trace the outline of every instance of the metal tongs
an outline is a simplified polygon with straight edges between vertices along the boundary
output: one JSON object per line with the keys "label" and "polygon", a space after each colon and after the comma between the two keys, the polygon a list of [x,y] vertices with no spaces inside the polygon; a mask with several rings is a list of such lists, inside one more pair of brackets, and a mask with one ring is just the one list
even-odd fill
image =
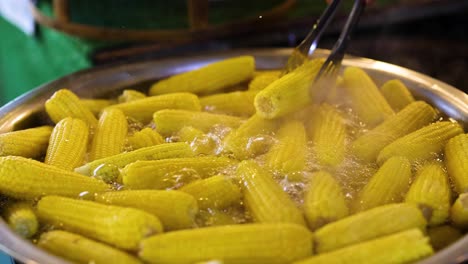
{"label": "metal tongs", "polygon": [[[317,89],[317,84],[322,87],[335,81],[346,51],[347,45],[350,40],[350,35],[357,24],[366,4],[366,0],[355,0],[354,4],[342,31],[337,41],[334,45],[330,54],[320,69],[314,80],[314,84],[311,89]],[[290,72],[304,63],[317,47],[321,37],[329,24],[333,19],[342,1],[343,0],[333,0],[328,7],[327,7],[303,41],[294,49],[291,55],[288,59],[287,64],[284,69],[283,74]],[[320,98],[323,96],[318,96],[315,98]],[[323,92],[323,88],[319,90]]]}

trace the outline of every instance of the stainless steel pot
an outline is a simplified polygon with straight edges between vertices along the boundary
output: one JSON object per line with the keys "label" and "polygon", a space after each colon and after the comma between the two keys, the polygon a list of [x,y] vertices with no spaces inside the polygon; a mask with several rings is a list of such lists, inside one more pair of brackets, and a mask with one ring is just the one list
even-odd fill
{"label": "stainless steel pot", "polygon": [[[57,90],[65,87],[71,89],[81,97],[100,97],[112,95],[125,88],[138,86],[143,87],[157,79],[196,68],[215,61],[229,57],[248,54],[255,56],[258,69],[281,69],[292,49],[262,49],[260,50],[240,50],[195,56],[97,68],[78,72],[43,85],[12,101],[0,109],[0,133],[28,127],[48,122],[43,107],[45,101]],[[365,69],[379,84],[390,79],[397,78],[403,81],[411,90],[416,97],[428,101],[448,116],[463,123],[466,131],[468,127],[468,95],[449,85],[419,73],[394,65],[369,59],[353,57],[347,57],[344,62],[344,66],[355,66]],[[51,264],[68,262],[49,254],[13,233],[0,217],[0,249],[25,263],[38,263]],[[468,235],[449,247],[441,251],[432,257],[420,262],[426,264],[460,263],[468,258]],[[322,50],[317,50],[315,56],[328,56],[328,51]]]}

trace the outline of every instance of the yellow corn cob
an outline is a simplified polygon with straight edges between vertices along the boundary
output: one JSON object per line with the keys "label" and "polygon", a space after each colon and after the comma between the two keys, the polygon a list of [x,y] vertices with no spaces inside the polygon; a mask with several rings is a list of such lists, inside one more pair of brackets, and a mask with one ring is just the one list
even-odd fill
{"label": "yellow corn cob", "polygon": [[[111,164],[103,164],[99,166],[91,173],[93,177],[101,180],[109,184],[120,184],[123,182],[122,181],[120,173],[120,168],[115,165]],[[75,172],[81,173],[75,169]]]}
{"label": "yellow corn cob", "polygon": [[224,140],[224,150],[228,152],[232,152],[236,158],[242,160],[254,157],[267,151],[271,141],[269,136],[275,131],[277,126],[276,121],[264,119],[255,114],[251,117],[237,129],[230,132]]}
{"label": "yellow corn cob", "polygon": [[303,214],[296,206],[290,198],[283,190],[278,183],[276,183],[269,172],[259,166],[252,160],[242,161],[237,170],[237,175],[243,182],[244,204],[255,222],[267,223],[276,222],[287,222],[305,225]]}
{"label": "yellow corn cob", "polygon": [[[283,224],[249,224],[213,227],[202,228],[198,229],[177,231],[151,237],[142,241],[140,250],[138,254],[140,258],[150,263],[172,264],[191,263],[212,259],[221,259],[224,264],[248,264],[267,263],[271,264],[288,263],[311,255],[313,248],[311,234],[307,229],[300,225],[281,223]],[[180,249],[184,249],[182,255]]]}
{"label": "yellow corn cob", "polygon": [[195,264],[224,264],[224,262],[220,260],[217,260],[213,259],[211,260],[203,261],[199,261],[192,263]]}
{"label": "yellow corn cob", "polygon": [[77,172],[89,176],[101,173],[104,173],[98,170],[103,168],[103,165],[107,165],[107,169],[114,167],[118,169],[136,161],[143,160],[152,160],[182,157],[192,157],[194,154],[187,143],[167,143],[154,146],[142,148],[132,151],[119,154],[101,159],[90,162],[74,170]]}
{"label": "yellow corn cob", "polygon": [[109,106],[113,103],[111,100],[103,99],[81,99],[81,102],[83,106],[87,108],[96,116],[98,116],[103,109]]}
{"label": "yellow corn cob", "polygon": [[283,76],[269,85],[263,90],[256,95],[254,102],[257,114],[263,118],[268,119],[277,118],[300,109],[308,104],[313,96],[309,94],[309,91],[313,81],[320,68],[323,63],[323,59],[316,59],[306,63],[292,72]]}
{"label": "yellow corn cob", "polygon": [[408,105],[415,101],[414,97],[405,85],[398,79],[394,79],[384,83],[380,90],[386,100],[396,113],[397,112],[404,108]]}
{"label": "yellow corn cob", "polygon": [[324,171],[320,171],[313,174],[305,195],[304,202],[304,211],[309,227],[314,230],[330,222],[332,222],[347,216],[349,212],[342,189],[337,181],[328,173]]}
{"label": "yellow corn cob", "polygon": [[178,131],[185,126],[191,126],[206,132],[215,125],[220,125],[232,128],[236,128],[240,126],[242,122],[241,118],[232,116],[202,112],[198,112],[182,110],[162,110],[154,113],[154,121],[158,132],[164,135],[169,135],[174,133]]}
{"label": "yellow corn cob", "polygon": [[241,198],[241,194],[238,186],[233,183],[230,179],[222,175],[216,175],[218,176],[213,176],[206,179],[200,180],[195,181],[181,188],[180,191],[186,192],[196,198],[201,209],[212,208],[216,208],[220,209],[228,206],[235,203],[239,203]]}
{"label": "yellow corn cob", "polygon": [[99,120],[95,133],[93,137],[91,148],[89,155],[89,160],[91,161],[100,159],[119,154],[123,151],[128,130],[128,125],[127,120],[123,112],[117,109],[111,109],[113,108],[104,110]]}
{"label": "yellow corn cob", "polygon": [[189,144],[193,142],[196,138],[201,137],[205,135],[202,131],[191,126],[185,126],[179,130],[177,134],[178,138],[178,141],[189,143]]}
{"label": "yellow corn cob", "polygon": [[344,79],[344,87],[351,98],[352,106],[361,121],[371,127],[376,126],[394,113],[391,107],[380,92],[375,84],[369,76],[361,69],[354,67],[349,67],[345,69],[343,77]]}
{"label": "yellow corn cob", "polygon": [[315,104],[308,104],[307,106],[284,117],[283,120],[288,120],[292,119],[297,120],[302,122],[307,125],[305,126],[308,128],[307,124],[308,125],[311,118],[315,113],[319,107]]}
{"label": "yellow corn cob", "polygon": [[0,193],[12,197],[22,199],[31,199],[47,195],[77,196],[91,193],[107,191],[109,189],[108,185],[98,180],[36,161],[20,157],[10,156],[5,157],[0,157]]}
{"label": "yellow corn cob", "polygon": [[463,193],[457,198],[455,202],[452,206],[450,212],[450,216],[452,223],[456,226],[460,228],[467,229],[468,227],[468,193]]}
{"label": "yellow corn cob", "polygon": [[427,125],[437,117],[436,111],[428,104],[422,101],[417,101],[409,105],[395,115],[388,118],[378,126],[356,139],[351,146],[352,152],[360,159],[370,162],[374,162],[376,159],[380,151],[387,145],[397,139],[422,127]]}
{"label": "yellow corn cob", "polygon": [[309,134],[311,139],[314,144],[314,150],[318,163],[323,166],[331,166],[333,167],[338,165],[344,160],[345,149],[346,129],[343,118],[335,108],[329,105],[323,104],[319,108],[313,117],[309,126]]}
{"label": "yellow corn cob", "polygon": [[248,86],[248,90],[254,92],[258,92],[264,89],[270,84],[278,79],[279,79],[281,72],[279,71],[273,71],[269,72],[261,73],[254,77]]}
{"label": "yellow corn cob", "polygon": [[198,210],[197,202],[194,197],[184,192],[171,190],[167,191],[151,190],[124,190],[126,191],[109,192],[98,194],[95,199],[98,202],[114,205],[129,207],[132,207],[143,210],[156,216],[160,219],[163,225],[166,230],[174,230],[194,227],[195,223],[195,215],[197,214]]}
{"label": "yellow corn cob", "polygon": [[3,216],[5,220],[11,228],[16,233],[22,237],[29,238],[36,234],[38,230],[39,224],[36,216],[30,203],[22,202],[17,202],[8,205],[3,208]]}
{"label": "yellow corn cob", "polygon": [[291,176],[303,171],[305,167],[307,148],[306,150],[307,141],[305,129],[302,123],[298,121],[291,120],[282,125],[278,131],[277,136],[278,141],[274,144],[266,155],[266,163],[271,169],[279,171],[283,174],[287,174],[287,177],[292,180]]}
{"label": "yellow corn cob", "polygon": [[46,101],[45,106],[46,111],[53,122],[57,123],[64,118],[68,117],[72,117],[81,119],[87,123],[90,128],[94,128],[97,124],[97,119],[89,109],[83,105],[80,99],[71,91],[67,89],[62,89],[57,91],[53,94],[51,98]]}
{"label": "yellow corn cob", "polygon": [[352,215],[324,226],[314,232],[314,239],[317,253],[321,253],[330,251],[383,236],[388,235],[405,230],[413,228],[418,228],[424,231],[427,223],[421,211],[414,204],[399,203],[401,204],[390,204],[374,208],[367,211]]}
{"label": "yellow corn cob", "polygon": [[198,220],[198,226],[201,227],[215,226],[230,225],[238,224],[234,216],[226,212],[219,209],[216,209],[210,208],[206,210],[200,210],[197,216]]}
{"label": "yellow corn cob", "polygon": [[455,190],[460,194],[468,191],[468,134],[461,134],[450,139],[447,143],[445,147],[445,162],[449,175],[451,179],[454,184]]}
{"label": "yellow corn cob", "polygon": [[252,77],[255,67],[255,62],[253,57],[249,56],[241,56],[239,57],[231,58],[210,64],[201,68],[169,77],[168,79],[162,80],[152,85],[149,91],[149,95],[157,95],[167,93],[182,92],[205,93],[213,92],[245,81]]}
{"label": "yellow corn cob", "polygon": [[446,174],[441,164],[433,162],[425,165],[420,169],[405,198],[405,201],[409,203],[413,203],[421,207],[423,211],[429,209],[431,217],[428,223],[432,226],[442,224],[448,219],[450,207],[450,196],[451,198],[450,187]]}
{"label": "yellow corn cob", "polygon": [[38,246],[46,250],[55,255],[57,255],[78,263],[88,263],[103,264],[107,263],[124,264],[139,264],[142,262],[135,257],[123,251],[121,251],[105,244],[91,240],[82,236],[64,231],[58,230],[54,231],[50,231],[42,234],[38,242]]}
{"label": "yellow corn cob", "polygon": [[146,95],[143,93],[136,90],[128,89],[127,89],[122,92],[122,93],[118,98],[118,103],[123,103],[137,100],[141,99],[146,98]]}
{"label": "yellow corn cob", "polygon": [[4,133],[5,134],[0,134],[0,156],[7,156],[9,155],[26,157],[27,158],[38,158],[44,155],[46,152],[49,141],[50,136],[53,128],[50,126],[42,126],[40,127],[27,129]]}
{"label": "yellow corn cob", "polygon": [[408,158],[411,162],[418,161],[422,161],[434,156],[442,150],[449,139],[459,134],[463,133],[463,130],[459,124],[450,122],[437,122],[424,127],[398,139],[388,145],[381,150],[377,158],[377,162],[381,164],[390,157],[395,156],[403,156]]}
{"label": "yellow corn cob", "polygon": [[133,134],[132,136],[128,137],[128,142],[129,144],[132,148],[134,150],[146,147],[149,147],[160,144],[165,143],[165,139],[157,132],[154,130],[150,128],[145,128]]}
{"label": "yellow corn cob", "polygon": [[440,250],[448,246],[463,236],[461,232],[457,229],[449,225],[443,225],[441,226],[433,227],[428,229],[428,235],[430,239],[431,244],[435,250]]}
{"label": "yellow corn cob", "polygon": [[372,240],[362,243],[357,244],[324,254],[321,254],[310,258],[295,262],[293,264],[327,264],[331,263],[350,264],[358,263],[377,264],[411,263],[433,254],[433,250],[428,240],[420,230],[416,229],[412,229],[391,235]]}
{"label": "yellow corn cob", "polygon": [[163,228],[158,218],[146,212],[137,209],[106,205],[90,201],[79,200],[56,196],[46,196],[39,201],[37,205],[37,213],[39,218],[44,222],[59,226],[64,229],[95,239],[102,241],[123,249],[137,249],[140,241],[144,238],[156,233],[162,232]]}
{"label": "yellow corn cob", "polygon": [[82,164],[85,156],[88,143],[89,130],[87,124],[80,119],[68,117],[58,122],[53,130],[45,159],[45,163],[51,165],[67,170],[72,170],[76,167]]}
{"label": "yellow corn cob", "polygon": [[167,109],[182,109],[194,111],[200,111],[201,109],[200,103],[198,98],[196,95],[189,93],[172,93],[170,94],[157,96],[153,96],[124,103],[116,104],[109,107],[112,108],[116,108],[124,112],[125,115],[135,119],[143,123],[149,123],[151,120],[154,113],[160,110]]}
{"label": "yellow corn cob", "polygon": [[363,211],[382,205],[392,203],[401,202],[408,189],[411,177],[411,165],[407,159],[403,157],[392,157],[386,161],[372,177],[370,180],[360,192],[354,207],[354,211]]}
{"label": "yellow corn cob", "polygon": [[200,130],[190,126],[186,126],[181,128],[177,134],[178,140],[184,142],[189,143],[194,153],[198,154],[209,155],[214,155],[217,150],[218,146],[216,140],[204,133]]}
{"label": "yellow corn cob", "polygon": [[328,88],[329,90],[326,95],[325,102],[331,105],[338,105],[343,103],[343,99],[347,97],[343,95],[347,92],[344,89],[344,78],[341,76],[337,76],[336,79],[335,85],[332,85]]}
{"label": "yellow corn cob", "polygon": [[205,178],[220,172],[222,170],[230,166],[235,165],[236,161],[223,157],[206,156],[204,157],[182,158],[177,158],[148,161],[138,161],[128,165],[121,171],[124,186],[133,189],[163,189],[173,187],[177,185],[185,183],[192,180],[197,177]]}
{"label": "yellow corn cob", "polygon": [[203,110],[209,112],[227,114],[233,115],[246,116],[250,116],[255,113],[255,109],[253,103],[256,93],[249,91],[235,91],[237,92],[225,93],[221,93],[199,98]]}
{"label": "yellow corn cob", "polygon": [[261,69],[257,69],[259,70],[255,70],[253,74],[253,78],[255,78],[261,75],[268,74],[277,74],[279,76],[281,74],[281,70],[271,69],[265,69],[267,70]]}

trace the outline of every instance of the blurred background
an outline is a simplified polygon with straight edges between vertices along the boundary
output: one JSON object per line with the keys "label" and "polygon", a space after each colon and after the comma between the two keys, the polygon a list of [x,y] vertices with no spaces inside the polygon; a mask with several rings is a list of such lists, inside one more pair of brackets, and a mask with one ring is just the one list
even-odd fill
{"label": "blurred background", "polygon": [[[122,0],[82,0],[78,1],[64,0],[0,0],[0,106],[39,85],[73,72],[95,66],[201,53],[241,48],[256,48],[293,47],[301,41],[326,6],[325,0],[185,0],[165,1],[143,0],[134,1]],[[432,76],[468,92],[468,0],[377,0],[372,6],[368,6],[349,47],[350,54],[394,63]],[[321,48],[331,48],[338,35],[353,1],[347,0],[319,46]]]}

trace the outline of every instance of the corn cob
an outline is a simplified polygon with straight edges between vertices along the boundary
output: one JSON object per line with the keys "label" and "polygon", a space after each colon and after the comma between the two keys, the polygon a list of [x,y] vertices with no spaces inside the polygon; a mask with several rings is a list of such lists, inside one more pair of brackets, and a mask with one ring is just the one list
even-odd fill
{"label": "corn cob", "polygon": [[253,74],[253,78],[255,78],[261,75],[268,74],[277,74],[278,76],[281,75],[282,70],[272,69],[256,69]]}
{"label": "corn cob", "polygon": [[[299,225],[282,223],[283,224],[251,224],[211,227],[198,229],[177,231],[151,237],[142,241],[139,257],[150,263],[172,264],[191,263],[212,259],[220,259],[225,264],[246,264],[267,263],[271,264],[288,263],[311,255],[313,247],[311,238],[312,234],[305,228]],[[185,249],[182,255],[180,249]]]}
{"label": "corn cob", "polygon": [[147,147],[132,151],[119,154],[101,159],[90,162],[74,170],[78,173],[91,176],[101,172],[96,171],[96,169],[102,169],[102,165],[107,165],[107,168],[110,169],[114,167],[118,169],[124,167],[128,164],[141,160],[153,160],[170,158],[185,157],[190,157],[195,156],[187,143],[166,143],[164,144],[160,144],[155,146]]}
{"label": "corn cob", "polygon": [[119,154],[123,151],[128,130],[127,120],[123,112],[117,109],[111,109],[113,108],[104,110],[99,120],[92,142],[91,149],[89,155],[89,160],[91,161],[100,159]]}
{"label": "corn cob", "polygon": [[211,260],[203,261],[199,261],[192,263],[195,264],[224,264],[224,262],[220,260],[212,259]]}
{"label": "corn cob", "polygon": [[104,99],[81,99],[81,102],[83,106],[87,108],[96,116],[98,116],[103,109],[109,106],[114,103],[110,100]]}
{"label": "corn cob", "polygon": [[31,204],[24,202],[16,202],[11,204],[10,204],[3,208],[3,216],[5,220],[14,232],[24,238],[29,238],[35,235],[38,230],[39,224],[36,215],[33,210]]}
{"label": "corn cob", "polygon": [[226,225],[232,225],[237,224],[240,222],[236,221],[235,216],[232,215],[222,210],[210,208],[206,210],[200,210],[197,216],[197,219],[198,227],[219,226]]}
{"label": "corn cob", "polygon": [[216,208],[221,209],[235,203],[239,203],[241,198],[241,193],[238,186],[235,185],[230,179],[225,177],[226,176],[219,175],[213,176],[206,179],[200,180],[195,181],[181,188],[180,190],[189,194],[196,198],[201,209],[212,208]]}
{"label": "corn cob", "polygon": [[123,251],[121,251],[105,244],[91,240],[82,236],[64,231],[58,230],[54,231],[50,231],[42,234],[38,242],[38,246],[46,250],[55,255],[63,257],[78,263],[89,263],[102,264],[106,263],[125,264],[138,264],[143,263],[135,257]]}
{"label": "corn cob", "polygon": [[445,162],[449,175],[451,179],[454,184],[455,190],[460,194],[468,191],[468,134],[463,134],[454,137],[448,141],[445,147]]}
{"label": "corn cob", "polygon": [[206,132],[215,125],[220,125],[232,128],[236,128],[240,126],[242,122],[241,118],[232,116],[202,112],[198,112],[182,110],[169,110],[162,110],[154,113],[154,121],[158,132],[164,135],[169,135],[174,133],[178,131],[185,126],[191,126],[200,130]]}
{"label": "corn cob", "polygon": [[125,190],[127,191],[108,192],[97,195],[95,199],[97,202],[120,206],[131,207],[143,210],[156,216],[160,219],[166,231],[167,230],[174,230],[194,227],[195,223],[195,215],[197,214],[198,210],[197,202],[194,197],[183,192],[177,191],[141,190]]}
{"label": "corn cob", "polygon": [[97,124],[97,119],[89,109],[83,105],[80,99],[71,91],[67,89],[62,89],[57,91],[53,94],[51,98],[46,101],[45,106],[46,111],[53,122],[57,123],[64,118],[68,117],[72,117],[81,119],[87,123],[90,128],[94,128]]}
{"label": "corn cob", "polygon": [[317,111],[318,107],[318,105],[314,104],[308,104],[307,106],[284,117],[283,120],[288,120],[292,119],[303,122],[306,126],[308,129],[308,125],[311,118]]}
{"label": "corn cob", "polygon": [[[111,164],[102,164],[96,168],[92,173],[92,177],[96,178],[105,182],[105,183],[112,184],[121,184],[122,182],[121,176],[120,173],[120,168],[115,165]],[[76,169],[75,170],[75,172],[79,172]]]}
{"label": "corn cob", "polygon": [[194,111],[200,111],[201,109],[200,103],[198,98],[196,95],[189,93],[172,93],[164,95],[157,96],[153,96],[124,103],[116,104],[109,107],[111,108],[115,108],[123,111],[126,116],[133,118],[143,123],[149,123],[152,119],[153,113],[163,109],[182,109]]}
{"label": "corn cob", "polygon": [[309,94],[310,87],[318,71],[323,63],[323,59],[316,59],[306,63],[292,72],[283,76],[269,85],[263,90],[256,95],[254,102],[257,114],[263,118],[268,119],[272,119],[280,117],[300,109],[308,104],[313,96]]}
{"label": "corn cob", "polygon": [[455,202],[452,206],[450,212],[450,217],[453,224],[459,228],[468,229],[468,193],[463,193],[457,198]]}
{"label": "corn cob", "polygon": [[224,157],[204,156],[206,157],[180,158],[176,158],[148,161],[137,161],[126,166],[121,172],[124,186],[133,189],[163,189],[173,187],[190,181],[197,177],[205,178],[215,174],[228,167],[228,166],[235,165],[235,161]]}
{"label": "corn cob", "polygon": [[39,201],[37,205],[37,212],[40,220],[50,224],[57,225],[64,229],[95,239],[102,241],[123,249],[137,249],[140,241],[144,238],[163,231],[162,226],[158,218],[146,212],[137,209],[106,205],[90,201],[79,200],[56,196],[46,196]]}
{"label": "corn cob", "polygon": [[336,79],[335,85],[332,85],[328,88],[329,90],[324,101],[329,104],[332,105],[338,105],[343,103],[343,99],[345,99],[344,93],[345,94],[346,93],[343,86],[344,86],[344,78],[341,76],[337,76]]}
{"label": "corn cob", "polygon": [[251,117],[236,130],[231,131],[224,140],[224,150],[228,152],[232,152],[236,158],[242,160],[254,157],[267,151],[270,143],[268,135],[275,131],[277,126],[276,121],[264,119],[255,114]]}
{"label": "corn cob", "polygon": [[146,147],[149,147],[160,144],[165,143],[165,139],[157,132],[154,130],[150,128],[146,128],[134,133],[132,136],[128,137],[128,143],[132,148],[134,150]]}
{"label": "corn cob", "polygon": [[14,198],[23,199],[32,199],[46,195],[56,195],[69,196],[73,197],[87,193],[101,192],[109,190],[108,185],[98,180],[65,170],[33,160],[20,157],[10,156],[5,157],[0,157],[0,193]]}
{"label": "corn cob", "polygon": [[334,107],[325,104],[320,106],[309,126],[309,134],[311,139],[314,144],[314,150],[318,163],[323,166],[330,166],[332,167],[337,166],[344,160],[345,149],[346,129],[343,118],[340,114]]}
{"label": "corn cob", "polygon": [[248,91],[237,91],[235,92],[225,93],[221,93],[200,98],[200,102],[203,110],[209,112],[234,115],[245,116],[250,116],[255,113],[255,109],[253,103],[256,93]]}
{"label": "corn cob", "polygon": [[411,165],[407,159],[403,157],[392,157],[386,161],[372,177],[370,180],[360,192],[356,201],[354,211],[363,211],[382,205],[393,203],[402,202],[403,199],[408,189],[411,177]]}
{"label": "corn cob", "polygon": [[118,103],[124,103],[141,99],[146,98],[146,95],[143,93],[136,90],[128,89],[127,89],[122,92],[122,93],[118,98]]}
{"label": "corn cob", "polygon": [[370,162],[374,162],[376,159],[378,154],[386,145],[403,136],[427,125],[437,117],[436,111],[428,104],[422,101],[417,101],[409,105],[395,115],[388,118],[378,126],[356,139],[351,146],[352,152],[360,159]]}
{"label": "corn cob", "polygon": [[320,171],[313,174],[305,195],[304,202],[304,211],[309,227],[314,230],[326,224],[340,219],[348,215],[348,209],[343,192],[338,182],[328,173],[324,171]]}
{"label": "corn cob", "polygon": [[281,72],[279,71],[270,71],[272,72],[267,72],[261,73],[256,76],[252,79],[248,86],[248,90],[254,92],[258,92],[264,89],[270,84],[278,79],[279,79]]}
{"label": "corn cob", "polygon": [[0,156],[20,156],[28,158],[38,158],[44,155],[46,152],[49,141],[50,136],[53,128],[50,126],[42,126],[39,127],[9,132],[0,135]]}
{"label": "corn cob", "polygon": [[394,79],[384,83],[380,90],[386,100],[396,113],[397,112],[404,108],[408,105],[415,101],[414,97],[405,85],[398,79]]}
{"label": "corn cob", "polygon": [[239,56],[241,57],[230,58],[210,64],[201,68],[169,77],[168,79],[162,80],[152,85],[149,91],[149,95],[157,95],[167,93],[181,92],[204,93],[209,93],[240,83],[249,79],[252,77],[255,67],[255,62],[253,57],[249,56]]}
{"label": "corn cob", "polygon": [[255,222],[265,223],[282,222],[297,223],[295,224],[305,225],[304,217],[302,213],[286,193],[282,189],[279,184],[275,182],[270,173],[266,170],[257,165],[254,161],[250,160],[246,161],[242,161],[237,170],[237,175],[243,182],[244,204]]}
{"label": "corn cob", "polygon": [[375,84],[369,76],[361,69],[354,67],[349,67],[345,69],[343,77],[344,79],[344,87],[351,98],[352,106],[361,121],[362,121],[370,127],[374,127],[386,119],[394,114],[394,113],[391,107],[380,92]]}
{"label": "corn cob", "polygon": [[331,263],[350,264],[358,263],[377,264],[411,263],[433,254],[433,250],[428,240],[420,230],[416,229],[411,229],[402,232],[353,245],[334,251],[325,254],[321,254],[310,258],[295,262],[293,264],[327,264]]}
{"label": "corn cob", "polygon": [[448,219],[450,207],[450,196],[451,198],[450,187],[446,174],[440,163],[433,163],[429,163],[425,165],[420,169],[405,198],[405,202],[417,204],[423,209],[421,210],[430,209],[431,215],[429,222],[429,225],[434,226],[444,223]]}
{"label": "corn cob", "polygon": [[189,126],[182,127],[177,134],[178,140],[184,142],[189,143],[194,153],[198,154],[209,155],[213,155],[217,151],[218,145],[217,141],[208,135],[204,133],[200,130]]}
{"label": "corn cob", "polygon": [[89,131],[86,123],[80,119],[68,117],[58,122],[53,130],[45,159],[45,163],[51,165],[67,170],[72,170],[76,167],[82,164],[85,157],[87,148]]}
{"label": "corn cob", "polygon": [[191,126],[185,126],[179,130],[177,134],[178,138],[178,141],[185,142],[190,144],[199,137],[201,137],[205,135],[204,132]]}
{"label": "corn cob", "polygon": [[304,170],[306,161],[306,156],[307,148],[306,150],[307,141],[305,129],[302,123],[298,121],[292,120],[283,124],[278,131],[277,136],[278,141],[274,144],[266,155],[266,163],[271,169],[276,170],[284,174],[288,175],[288,179],[293,173],[298,173]]}
{"label": "corn cob", "polygon": [[424,231],[427,223],[421,211],[414,204],[399,203],[401,204],[391,204],[378,207],[359,213],[347,217],[329,224],[317,230],[314,234],[314,239],[317,253],[327,252],[351,245],[391,234],[413,228],[418,228]]}
{"label": "corn cob", "polygon": [[449,139],[459,134],[463,133],[463,130],[459,124],[450,122],[437,122],[424,127],[398,139],[391,143],[381,150],[377,158],[377,162],[381,164],[390,157],[395,156],[403,156],[408,158],[411,162],[422,161],[434,156],[442,150]]}
{"label": "corn cob", "polygon": [[433,227],[428,229],[428,235],[430,239],[431,244],[435,250],[440,250],[448,246],[463,236],[460,230],[457,229],[449,225],[443,225],[441,226]]}

